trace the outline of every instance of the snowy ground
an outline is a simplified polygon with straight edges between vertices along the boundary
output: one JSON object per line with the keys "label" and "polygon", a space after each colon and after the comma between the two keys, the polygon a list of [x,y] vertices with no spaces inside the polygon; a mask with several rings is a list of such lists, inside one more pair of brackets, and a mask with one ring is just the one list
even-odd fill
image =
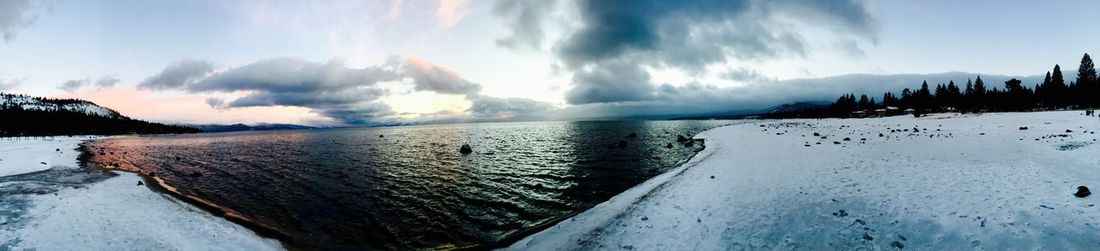
{"label": "snowy ground", "polygon": [[279,250],[283,248],[278,241],[259,237],[252,231],[165,195],[137,185],[141,178],[133,173],[102,171],[91,171],[80,169],[77,162],[77,145],[86,138],[57,137],[33,139],[0,139],[0,250],[38,249],[43,250]]}
{"label": "snowy ground", "polygon": [[1083,116],[1079,111],[1028,113],[999,113],[979,115],[938,114],[918,119],[908,116],[867,119],[781,120],[716,128],[696,136],[706,139],[707,148],[685,165],[631,189],[575,217],[514,244],[510,249],[630,249],[653,250],[801,249],[1051,249],[1058,250],[1093,249],[1100,245],[1100,195],[1077,199],[1072,195],[1081,184],[1100,192],[1100,133],[1100,118]]}

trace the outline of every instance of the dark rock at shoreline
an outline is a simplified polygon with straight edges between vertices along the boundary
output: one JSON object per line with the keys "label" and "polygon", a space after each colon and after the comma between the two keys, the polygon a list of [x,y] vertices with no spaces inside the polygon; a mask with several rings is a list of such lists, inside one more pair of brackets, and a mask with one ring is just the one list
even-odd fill
{"label": "dark rock at shoreline", "polygon": [[1085,186],[1081,186],[1077,187],[1077,192],[1073,194],[1075,195],[1075,196],[1080,198],[1084,198],[1090,195],[1091,195],[1091,191]]}
{"label": "dark rock at shoreline", "polygon": [[687,147],[693,147],[694,145],[694,140],[690,140],[688,141],[684,144],[686,148]]}
{"label": "dark rock at shoreline", "polygon": [[684,142],[689,140],[683,135],[677,135],[677,142]]}
{"label": "dark rock at shoreline", "polygon": [[472,153],[472,149],[470,145],[466,144],[464,144],[460,147],[459,152],[462,154],[468,154]]}
{"label": "dark rock at shoreline", "polygon": [[139,180],[137,184],[137,186],[141,186],[145,184],[143,182]]}

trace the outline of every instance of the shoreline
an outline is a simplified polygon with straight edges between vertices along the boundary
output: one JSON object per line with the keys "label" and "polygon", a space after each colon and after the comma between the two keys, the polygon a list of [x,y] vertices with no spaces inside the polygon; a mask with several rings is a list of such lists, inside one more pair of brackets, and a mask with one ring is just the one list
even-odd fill
{"label": "shoreline", "polygon": [[260,236],[277,240],[282,244],[284,248],[291,250],[304,250],[308,248],[298,243],[294,242],[290,236],[273,228],[265,226],[231,209],[223,207],[214,203],[198,197],[192,196],[188,196],[178,192],[176,188],[169,185],[161,178],[141,172],[120,167],[104,166],[100,166],[90,162],[90,157],[95,153],[87,148],[87,143],[98,139],[89,139],[81,142],[77,149],[80,153],[78,160],[82,168],[108,170],[135,174],[143,180],[145,185],[155,192],[171,196],[172,198],[196,207],[212,215],[229,221],[253,231]]}
{"label": "shoreline", "polygon": [[[573,218],[592,209],[608,202],[622,194],[635,188],[632,187],[614,196],[613,196],[606,201],[599,203],[588,209],[550,220],[533,228],[515,233],[494,243],[486,245],[472,247],[470,248],[501,249],[509,247],[534,235],[551,228],[565,221]],[[680,169],[704,152],[709,148],[704,138],[696,138],[693,136],[692,140],[698,141],[702,149],[695,151],[692,155],[676,164],[671,168],[660,174],[634,186],[636,187],[669,173],[678,173],[687,169]],[[695,136],[702,134],[701,132]]]}
{"label": "shoreline", "polygon": [[858,119],[794,119],[772,120],[714,128],[698,135],[707,138],[709,155],[700,154],[695,165],[672,176],[654,178],[568,220],[517,242],[505,250],[640,249],[644,250],[813,249],[938,249],[964,247],[975,249],[1075,249],[1100,244],[1100,236],[1096,236],[1100,197],[1077,198],[1072,195],[1078,185],[1100,186],[1100,174],[1094,170],[1100,159],[1096,154],[1100,127],[1096,117],[1084,117],[1080,111],[967,114],[933,114],[918,119],[910,116]]}
{"label": "shoreline", "polygon": [[[0,249],[12,248],[71,249],[76,247],[98,249],[137,248],[141,249],[219,247],[227,249],[281,249],[292,248],[273,238],[265,238],[258,232],[192,204],[159,190],[164,189],[143,175],[122,170],[88,166],[85,162],[88,152],[81,151],[86,141],[104,139],[104,137],[45,137],[41,139],[13,142],[0,142],[6,146],[0,149],[0,158],[5,167],[18,168],[8,170],[8,175],[0,176],[0,197],[15,204],[0,205],[0,240]],[[38,160],[36,156],[26,157],[27,153],[48,152],[63,160],[35,169],[17,169],[26,164],[18,164],[20,157]],[[133,187],[140,180],[146,186]],[[64,226],[75,223],[76,228]],[[33,142],[29,148],[25,142]]]}
{"label": "shoreline", "polygon": [[[90,162],[90,157],[95,152],[87,148],[87,142],[94,140],[82,141],[78,149],[81,153],[79,157],[79,165],[89,168],[93,168],[130,173],[137,175],[143,179],[146,185],[156,192],[168,195],[176,199],[201,209],[210,214],[230,221],[255,232],[261,236],[277,240],[286,248],[292,250],[306,250],[315,249],[319,247],[309,247],[295,241],[293,237],[275,228],[263,225],[231,209],[223,207],[199,197],[185,195],[158,177],[140,171],[136,168],[130,168],[119,166],[102,166]],[[578,211],[561,217],[550,219],[531,228],[514,232],[495,242],[481,245],[474,245],[454,248],[458,249],[497,249],[507,247],[523,239],[554,226],[559,223],[574,217],[585,211]],[[692,138],[700,145],[701,149],[675,164],[668,170],[654,178],[673,172],[682,172],[682,167],[704,152],[709,148],[704,138]],[[606,203],[606,201],[596,205]]]}

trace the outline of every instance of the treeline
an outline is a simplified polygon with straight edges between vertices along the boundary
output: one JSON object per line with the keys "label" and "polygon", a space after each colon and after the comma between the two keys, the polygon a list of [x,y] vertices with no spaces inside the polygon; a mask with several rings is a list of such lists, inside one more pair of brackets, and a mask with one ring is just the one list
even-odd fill
{"label": "treeline", "polygon": [[[140,134],[187,133],[201,132],[198,129],[154,123],[131,119],[113,112],[107,115],[99,114],[90,114],[85,111],[62,109],[25,109],[21,103],[5,102],[0,105],[0,121],[0,136],[35,136],[58,135],[107,135]],[[30,99],[38,104],[55,105],[73,104],[88,105],[101,108],[93,103],[81,100],[71,99],[58,99],[36,98],[6,94],[0,94],[0,98],[7,100],[13,100],[13,98]]]}
{"label": "treeline", "polygon": [[962,86],[953,81],[938,84],[932,88],[926,81],[917,89],[903,89],[898,96],[891,92],[884,93],[877,103],[874,97],[861,94],[858,98],[853,94],[846,94],[837,99],[834,103],[824,110],[806,111],[800,117],[852,117],[911,113],[917,116],[927,113],[940,112],[1007,112],[1087,108],[1100,107],[1100,85],[1093,61],[1087,53],[1081,60],[1075,80],[1066,83],[1059,65],[1055,65],[1052,71],[1047,72],[1043,82],[1030,86],[1017,79],[1006,80],[1003,86],[990,88],[979,76],[973,81],[969,80]]}

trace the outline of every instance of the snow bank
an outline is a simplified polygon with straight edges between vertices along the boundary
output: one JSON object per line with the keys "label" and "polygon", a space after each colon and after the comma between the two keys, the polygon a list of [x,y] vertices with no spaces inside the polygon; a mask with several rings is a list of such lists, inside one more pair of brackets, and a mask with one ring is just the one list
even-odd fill
{"label": "snow bank", "polygon": [[93,138],[89,137],[77,136],[79,137],[39,137],[35,138],[25,137],[0,137],[0,176],[7,176],[35,172],[57,167],[77,168],[78,146],[82,141]]}
{"label": "snow bank", "polygon": [[[135,174],[122,172],[101,173],[78,170],[76,160],[78,139],[58,138],[42,140],[25,140],[16,142],[0,141],[0,170],[5,174],[23,174],[0,177],[0,250],[38,249],[43,250],[281,250],[282,246],[278,241],[259,237],[252,231],[163,194],[154,192],[147,187],[137,185],[141,178]],[[52,164],[41,166],[40,159]],[[30,168],[26,163],[34,163]]]}
{"label": "snow bank", "polygon": [[914,249],[1086,249],[1100,245],[1100,212],[1098,195],[1079,199],[1071,195],[1080,184],[1100,190],[1100,133],[1100,120],[1071,112],[1013,113],[974,115],[939,114],[919,119],[905,116],[869,119],[781,120],[716,128],[697,136],[706,139],[707,148],[687,165],[645,183],[575,217],[515,243],[510,249],[591,249],[694,250],[747,249]]}

